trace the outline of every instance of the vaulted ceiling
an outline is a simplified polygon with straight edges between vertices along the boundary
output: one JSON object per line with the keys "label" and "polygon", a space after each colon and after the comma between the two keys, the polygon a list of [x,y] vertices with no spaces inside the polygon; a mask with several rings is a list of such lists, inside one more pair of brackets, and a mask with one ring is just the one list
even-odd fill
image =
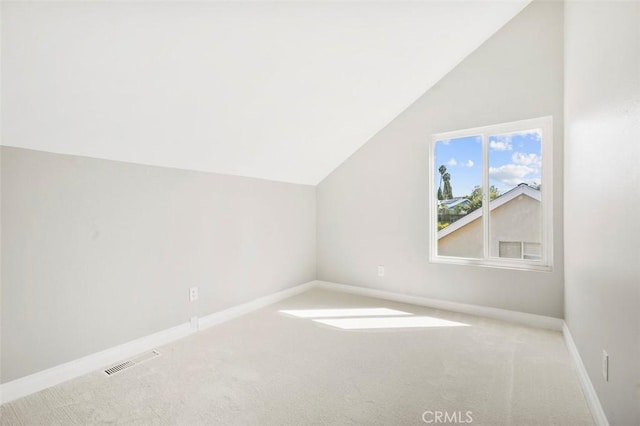
{"label": "vaulted ceiling", "polygon": [[524,7],[529,1],[475,1],[375,2],[66,2],[3,2],[2,8],[2,141],[5,145],[138,163],[247,176],[315,185]]}

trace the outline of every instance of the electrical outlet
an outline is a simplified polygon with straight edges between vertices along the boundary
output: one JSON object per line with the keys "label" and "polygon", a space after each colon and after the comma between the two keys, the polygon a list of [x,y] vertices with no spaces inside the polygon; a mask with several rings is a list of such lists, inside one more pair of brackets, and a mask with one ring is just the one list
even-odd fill
{"label": "electrical outlet", "polygon": [[602,355],[602,373],[605,380],[606,381],[608,381],[609,377],[609,356],[607,352],[603,350]]}
{"label": "electrical outlet", "polygon": [[377,272],[379,277],[383,277],[385,274],[385,267],[381,265],[379,266],[378,267],[378,272]]}
{"label": "electrical outlet", "polygon": [[189,293],[189,297],[191,302],[196,301],[198,298],[198,287],[191,287]]}

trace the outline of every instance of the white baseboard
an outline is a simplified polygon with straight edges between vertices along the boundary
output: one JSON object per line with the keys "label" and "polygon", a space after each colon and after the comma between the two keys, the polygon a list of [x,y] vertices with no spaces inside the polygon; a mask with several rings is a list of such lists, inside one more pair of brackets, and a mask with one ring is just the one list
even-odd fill
{"label": "white baseboard", "polygon": [[185,323],[111,348],[20,378],[0,385],[0,402],[5,403],[17,399],[94,371],[124,359],[184,337],[192,333],[189,323]]}
{"label": "white baseboard", "polygon": [[[246,314],[313,288],[321,288],[423,306],[514,322],[536,327],[563,331],[568,350],[576,365],[580,382],[596,423],[601,426],[608,426],[608,422],[568,329],[561,319],[500,309],[407,295],[366,288],[321,281],[312,281],[203,317],[198,320],[198,329],[204,329]],[[177,326],[52,368],[0,385],[0,403],[5,403],[36,392],[108,366],[122,360],[182,338],[197,332],[188,321]]]}
{"label": "white baseboard", "polygon": [[[196,332],[191,326],[190,321],[177,326],[128,342],[121,345],[62,364],[0,385],[0,403],[5,403],[42,390],[80,376],[114,364],[122,360],[185,337]],[[312,288],[316,285],[316,281],[311,281],[228,309],[200,318],[198,322],[198,329],[206,328],[229,320],[256,310]]]}
{"label": "white baseboard", "polygon": [[323,281],[317,281],[316,287],[366,296],[438,309],[503,320],[540,328],[550,329],[558,331],[562,331],[563,320],[558,318],[544,316],[490,307],[460,303],[428,298],[424,297],[407,295],[362,287],[340,284]]}
{"label": "white baseboard", "polygon": [[446,301],[402,294],[367,288],[322,281],[316,281],[315,287],[344,292],[365,296],[445,310],[462,313],[493,318],[518,323],[535,327],[562,331],[566,346],[576,368],[578,378],[590,410],[597,426],[610,426],[578,351],[569,329],[564,320],[556,318],[495,308]]}
{"label": "white baseboard", "polygon": [[316,286],[317,281],[312,281],[271,294],[234,307],[205,316],[200,318],[198,324],[198,329],[203,329],[208,328],[246,314],[264,307],[306,291]]}
{"label": "white baseboard", "polygon": [[595,422],[599,426],[610,426],[603,409],[579,353],[568,327],[565,322],[562,329],[566,346],[577,370],[578,378],[590,410]]}

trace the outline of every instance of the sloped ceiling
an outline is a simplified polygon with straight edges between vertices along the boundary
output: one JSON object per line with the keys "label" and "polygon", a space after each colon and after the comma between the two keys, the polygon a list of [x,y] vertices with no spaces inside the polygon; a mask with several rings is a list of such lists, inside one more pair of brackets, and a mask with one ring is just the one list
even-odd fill
{"label": "sloped ceiling", "polygon": [[282,3],[260,2],[72,2],[2,3],[2,141],[4,145],[131,162],[247,176],[315,185],[524,7],[529,1],[445,1],[405,2],[294,2]]}

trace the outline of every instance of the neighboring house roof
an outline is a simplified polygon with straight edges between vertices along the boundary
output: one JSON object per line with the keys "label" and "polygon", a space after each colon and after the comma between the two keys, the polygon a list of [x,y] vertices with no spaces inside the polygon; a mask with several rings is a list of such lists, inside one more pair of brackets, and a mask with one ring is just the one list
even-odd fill
{"label": "neighboring house roof", "polygon": [[441,200],[439,201],[439,205],[447,208],[448,209],[452,209],[456,207],[461,205],[470,204],[469,200],[463,197],[458,197],[453,199],[445,200]]}
{"label": "neighboring house roof", "polygon": [[[511,201],[520,195],[525,195],[538,201],[541,201],[541,192],[529,186],[525,183],[521,184],[490,202],[489,207],[491,211]],[[438,239],[442,238],[452,233],[479,218],[482,214],[482,209],[477,209],[438,232]]]}

